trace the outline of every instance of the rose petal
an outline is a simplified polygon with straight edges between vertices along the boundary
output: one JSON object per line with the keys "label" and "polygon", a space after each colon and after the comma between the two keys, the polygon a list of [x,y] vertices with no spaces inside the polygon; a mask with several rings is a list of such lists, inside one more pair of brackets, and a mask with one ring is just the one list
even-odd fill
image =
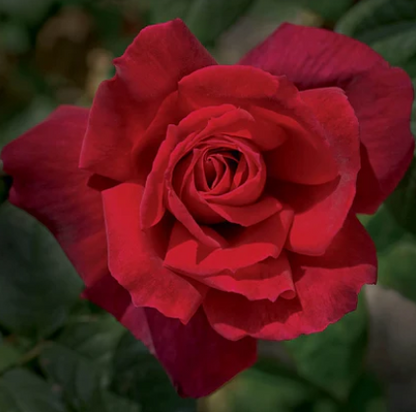
{"label": "rose petal", "polygon": [[316,132],[314,128],[307,129],[304,125],[287,116],[274,114],[274,121],[278,124],[285,133],[287,137],[284,143],[276,149],[268,152],[264,154],[265,160],[267,167],[267,175],[270,177],[295,183],[316,185],[326,183],[334,179],[338,176],[338,169],[336,163],[333,158],[326,134],[322,131]]}
{"label": "rose petal", "polygon": [[266,195],[257,202],[256,203],[244,206],[233,206],[213,203],[209,203],[210,208],[227,221],[247,227],[257,224],[273,215],[281,210],[283,206],[276,198]]}
{"label": "rose petal", "polygon": [[340,178],[327,184],[315,186],[307,186],[281,183],[275,187],[275,195],[294,209],[295,213],[293,225],[288,238],[287,245],[289,249],[301,254],[316,255],[323,254],[336,234],[341,228],[350,210],[355,194],[355,186],[357,174],[360,167],[359,150],[359,133],[357,121],[353,111],[344,93],[339,88],[326,88],[302,92],[302,98],[314,112],[318,119],[327,131],[334,157],[337,161]]}
{"label": "rose petal", "polygon": [[364,284],[375,283],[377,267],[376,251],[370,238],[356,218],[350,216],[324,256],[310,257],[293,254],[289,255],[297,297],[291,300],[279,299],[274,303],[267,300],[251,301],[240,295],[227,293],[211,289],[204,301],[204,309],[210,323],[218,333],[230,340],[238,340],[248,335],[260,339],[283,340],[293,339],[302,334],[308,334],[322,331],[330,324],[337,321],[348,312],[355,310],[357,303],[357,295]]}
{"label": "rose petal", "polygon": [[140,209],[143,193],[143,188],[135,184],[126,183],[102,192],[107,230],[107,234],[109,249],[109,266],[112,276],[131,294],[134,305],[142,307],[152,307],[157,309],[166,316],[180,319],[184,323],[188,322],[197,310],[203,299],[206,289],[200,285],[193,284],[163,266],[163,261],[156,249],[161,246],[165,229],[163,223],[152,230],[159,232],[152,234],[143,232],[140,223]]}
{"label": "rose petal", "polygon": [[171,93],[176,90],[178,81],[189,73],[206,66],[216,64],[214,60],[187,28],[181,20],[175,20],[166,23],[150,26],[142,30],[131,45],[127,49],[123,56],[115,60],[117,75],[112,79],[101,83],[92,106],[88,129],[85,137],[80,164],[82,167],[101,175],[120,181],[128,181],[137,177],[137,172],[131,151],[136,141],[142,136],[154,117],[162,101]]}
{"label": "rose petal", "polygon": [[235,342],[225,339],[216,333],[207,322],[205,314],[200,309],[185,327],[179,320],[165,317],[155,310],[148,308],[138,308],[132,305],[127,292],[112,278],[108,277],[106,281],[87,290],[85,294],[87,298],[111,313],[139,339],[144,343],[163,365],[180,395],[197,398],[208,395],[217,389],[241,371],[251,366],[256,361],[256,343],[254,339],[248,338]]}
{"label": "rose petal", "polygon": [[[280,254],[293,218],[293,212],[289,209],[284,209],[269,218],[259,223],[238,231],[234,234],[229,233],[228,239],[229,247],[210,248],[202,244],[189,233],[184,226],[177,221],[174,225],[164,263],[166,267],[197,278],[208,275],[217,274],[225,270],[235,271],[242,268],[250,266],[270,257],[277,258]],[[221,236],[208,226],[203,229],[213,237]]]}
{"label": "rose petal", "polygon": [[279,296],[287,299],[291,299],[295,297],[296,293],[292,278],[290,265],[286,257],[286,253],[283,251],[277,259],[269,258],[252,266],[240,269],[234,273],[227,271],[214,275],[204,277],[202,281],[207,285],[226,292],[230,292],[240,294],[244,296],[249,300],[259,300],[266,299],[275,302]]}
{"label": "rose petal", "polygon": [[78,169],[78,161],[83,138],[87,125],[89,110],[68,106],[61,106],[43,122],[6,146],[1,153],[5,172],[14,178],[9,197],[10,202],[29,213],[45,225],[53,234],[87,285],[93,284],[108,272],[107,265],[107,246],[100,194],[86,185],[89,174]]}
{"label": "rose petal", "polygon": [[172,377],[173,383],[179,393],[183,396],[201,397],[209,395],[241,371],[251,366],[256,361],[256,343],[254,339],[247,338],[237,342],[232,342],[217,334],[210,326],[203,311],[199,310],[186,326],[175,320],[165,318],[156,311],[147,309],[146,314],[153,343],[157,356],[162,364]]}
{"label": "rose petal", "polygon": [[313,89],[330,86],[337,86],[345,90],[360,124],[360,136],[362,144],[361,169],[358,177],[356,198],[354,209],[361,213],[373,213],[391,192],[402,178],[410,163],[413,156],[414,141],[410,131],[410,115],[413,98],[412,85],[408,75],[401,69],[392,67],[378,54],[365,44],[345,36],[326,30],[314,28],[283,24],[263,43],[250,52],[240,63],[257,67],[276,75],[285,75],[301,89]]}
{"label": "rose petal", "polygon": [[[336,164],[332,156],[324,131],[310,109],[303,102],[296,88],[284,77],[275,77],[264,71],[248,66],[210,66],[197,71],[185,77],[180,81],[178,90],[180,99],[185,100],[196,108],[207,105],[227,103],[235,105],[253,113],[253,118],[264,119],[259,125],[266,123],[273,125],[278,141],[274,156],[269,160],[270,173],[273,177],[299,183],[318,184],[328,182],[337,176]],[[270,149],[273,147],[266,147],[259,140],[259,147]],[[256,142],[254,135],[252,140]]]}
{"label": "rose petal", "polygon": [[358,174],[357,185],[357,192],[353,207],[357,213],[375,213],[379,206],[392,192],[404,175],[413,158],[415,141],[410,130],[410,123],[413,94],[412,84],[408,76],[401,68],[374,70],[357,78],[347,86],[345,90],[354,109],[360,125],[361,147],[361,159],[362,165]]}
{"label": "rose petal", "polygon": [[297,90],[295,86],[284,77],[275,77],[264,71],[253,67],[245,66],[229,65],[231,66],[216,66],[206,67],[196,71],[184,77],[179,83],[178,90],[180,99],[187,102],[194,110],[202,107],[223,104],[229,104],[246,109],[254,105],[258,105],[262,106],[282,109],[289,108],[297,97]]}
{"label": "rose petal", "polygon": [[190,157],[190,155],[179,163],[175,171],[173,182],[177,181],[180,185],[180,189],[179,191],[181,200],[194,218],[196,220],[200,223],[209,224],[216,224],[224,221],[224,219],[213,210],[205,200],[201,194],[197,189],[195,183],[196,168],[195,167],[197,163],[201,163],[201,159],[204,155],[199,151],[195,151]]}

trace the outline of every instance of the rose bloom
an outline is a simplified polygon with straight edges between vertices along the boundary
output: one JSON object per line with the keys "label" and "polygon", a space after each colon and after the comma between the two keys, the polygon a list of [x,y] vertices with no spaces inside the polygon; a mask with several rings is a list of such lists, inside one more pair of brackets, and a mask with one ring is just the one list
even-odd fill
{"label": "rose bloom", "polygon": [[8,145],[2,153],[5,172],[14,177],[9,201],[36,217],[51,230],[86,284],[84,296],[111,313],[151,350],[163,365],[181,396],[206,396],[256,360],[256,339],[285,340],[320,331],[357,307],[357,295],[364,284],[376,283],[376,251],[370,238],[354,214],[374,213],[402,178],[413,156],[414,141],[410,131],[410,116],[413,93],[411,82],[403,70],[391,67],[378,54],[362,43],[326,30],[284,24],[236,65],[218,65],[179,19],[143,29],[121,58],[115,59],[116,76],[100,85],[91,109],[65,106],[57,109],[47,120]]}

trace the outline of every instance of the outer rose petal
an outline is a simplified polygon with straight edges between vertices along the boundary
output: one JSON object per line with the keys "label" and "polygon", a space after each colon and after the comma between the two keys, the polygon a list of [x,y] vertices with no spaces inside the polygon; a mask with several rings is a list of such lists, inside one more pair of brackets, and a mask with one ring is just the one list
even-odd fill
{"label": "outer rose petal", "polygon": [[347,219],[343,228],[338,234],[324,256],[310,257],[292,254],[289,258],[291,264],[297,297],[290,300],[279,299],[274,303],[266,300],[250,301],[239,295],[221,292],[211,289],[204,302],[204,308],[210,323],[218,333],[231,340],[238,340],[248,335],[260,339],[283,340],[293,339],[302,334],[309,334],[322,331],[330,324],[336,322],[347,313],[354,310],[357,304],[357,295],[364,284],[375,283],[377,262],[375,249],[372,240],[356,218],[352,216]]}
{"label": "outer rose petal", "polygon": [[256,361],[256,341],[250,338],[246,338],[238,342],[233,342],[224,338],[215,332],[209,324],[201,307],[186,327],[175,319],[167,319],[155,310],[146,309],[147,318],[156,354],[165,369],[171,373],[174,385],[182,396],[200,397],[208,395],[232,378],[239,372],[251,366]]}
{"label": "outer rose petal", "polygon": [[27,132],[21,137],[7,145],[1,153],[5,172],[13,177],[13,186],[10,192],[10,202],[30,213],[47,227],[53,234],[87,285],[93,284],[108,272],[107,265],[107,246],[100,194],[86,185],[89,174],[78,169],[78,162],[83,136],[86,130],[89,111],[81,108],[66,106],[61,106],[42,123]]}
{"label": "outer rose petal", "polygon": [[397,185],[412,161],[413,157],[415,142],[410,129],[410,123],[413,94],[412,85],[407,75],[401,68],[375,70],[358,77],[345,88],[346,92],[359,120],[361,141],[361,158],[362,166],[358,174],[356,198],[353,207],[357,213],[375,213],[380,204],[387,198]]}
{"label": "outer rose petal", "polygon": [[241,371],[251,366],[256,361],[256,343],[254,339],[248,338],[235,342],[227,340],[216,333],[207,322],[206,317],[202,310],[198,311],[186,326],[176,319],[166,318],[154,309],[146,308],[137,308],[131,302],[128,292],[119,285],[112,277],[108,276],[101,282],[86,290],[85,296],[95,303],[111,313],[139,339],[144,343],[163,365],[180,395],[195,398],[206,396],[217,389]]}
{"label": "outer rose petal", "polygon": [[288,238],[287,245],[289,249],[301,254],[316,255],[323,254],[336,234],[341,228],[351,208],[354,199],[357,174],[360,168],[359,147],[359,132],[357,120],[351,107],[343,91],[337,88],[307,90],[301,93],[303,99],[315,113],[317,118],[327,131],[333,155],[337,162],[340,176],[337,180],[323,185],[313,186],[304,186],[287,183],[282,183],[276,187],[276,195],[291,206],[295,212],[294,222]]}
{"label": "outer rose petal", "polygon": [[162,266],[162,260],[157,253],[157,249],[162,241],[163,234],[160,230],[155,236],[156,244],[152,243],[151,234],[143,232],[140,223],[140,208],[143,195],[143,188],[135,184],[125,183],[102,192],[107,230],[107,234],[109,249],[109,267],[112,274],[124,288],[129,291],[136,306],[156,308],[166,316],[177,318],[186,323],[191,319],[201,303],[207,289],[201,285],[195,286],[180,276]]}
{"label": "outer rose petal", "polygon": [[166,23],[150,26],[143,29],[126,51],[123,56],[115,60],[117,75],[112,79],[101,83],[93,103],[89,124],[82,151],[80,166],[101,175],[120,181],[127,181],[136,178],[137,173],[131,152],[135,143],[143,134],[155,115],[162,101],[177,88],[178,81],[186,75],[202,67],[216,63],[209,54],[192,34],[182,21],[175,20]]}
{"label": "outer rose petal", "polygon": [[402,178],[411,161],[414,145],[414,141],[410,132],[410,115],[413,98],[412,85],[408,76],[402,69],[389,67],[388,63],[367,45],[342,35],[322,29],[283,24],[263,43],[251,51],[240,63],[261,68],[275,75],[285,75],[298,86],[301,90],[332,86],[338,86],[345,90],[360,124],[360,136],[362,144],[362,164],[357,183],[357,192],[354,208],[356,212],[373,213],[391,192]]}
{"label": "outer rose petal", "polygon": [[256,360],[256,340],[248,338],[237,343],[226,340],[212,330],[200,310],[187,326],[183,326],[178,320],[166,318],[151,309],[136,308],[132,303],[129,293],[109,274],[107,263],[107,248],[100,193],[85,186],[89,175],[77,168],[80,149],[88,118],[88,110],[72,107],[61,107],[44,122],[4,148],[2,154],[5,171],[13,177],[13,187],[10,193],[10,202],[31,213],[51,230],[87,285],[85,296],[111,313],[119,320],[157,356],[167,370],[180,393],[185,396],[198,397],[204,396],[218,388],[239,372],[250,366]]}

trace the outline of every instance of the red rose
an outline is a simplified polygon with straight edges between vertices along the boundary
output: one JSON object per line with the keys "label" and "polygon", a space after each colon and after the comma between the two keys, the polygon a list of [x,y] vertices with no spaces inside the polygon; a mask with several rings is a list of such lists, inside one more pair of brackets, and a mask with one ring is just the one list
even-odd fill
{"label": "red rose", "polygon": [[355,40],[321,29],[282,25],[273,35],[234,66],[219,66],[179,20],[144,29],[121,58],[116,59],[117,75],[101,84],[91,110],[62,106],[43,123],[6,147],[2,155],[5,171],[15,179],[9,200],[37,217],[52,231],[86,283],[85,296],[114,315],[151,349],[165,367],[181,394],[197,397],[206,395],[255,361],[256,339],[282,340],[320,331],[356,307],[357,295],[363,285],[376,281],[376,252],[369,237],[356,218],[354,213],[373,213],[399,182],[413,157],[414,142],[408,126],[413,95],[410,79],[401,69],[390,67],[377,53]]}

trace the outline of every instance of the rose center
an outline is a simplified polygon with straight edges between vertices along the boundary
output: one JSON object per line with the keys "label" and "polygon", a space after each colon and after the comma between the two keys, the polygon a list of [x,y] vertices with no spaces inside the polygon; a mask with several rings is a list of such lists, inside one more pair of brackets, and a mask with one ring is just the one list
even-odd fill
{"label": "rose center", "polygon": [[225,175],[229,175],[232,179],[237,169],[241,156],[240,152],[227,149],[222,150],[210,151],[206,152],[203,159],[203,165],[205,178],[208,188],[211,190],[215,189],[220,182],[224,179]]}

